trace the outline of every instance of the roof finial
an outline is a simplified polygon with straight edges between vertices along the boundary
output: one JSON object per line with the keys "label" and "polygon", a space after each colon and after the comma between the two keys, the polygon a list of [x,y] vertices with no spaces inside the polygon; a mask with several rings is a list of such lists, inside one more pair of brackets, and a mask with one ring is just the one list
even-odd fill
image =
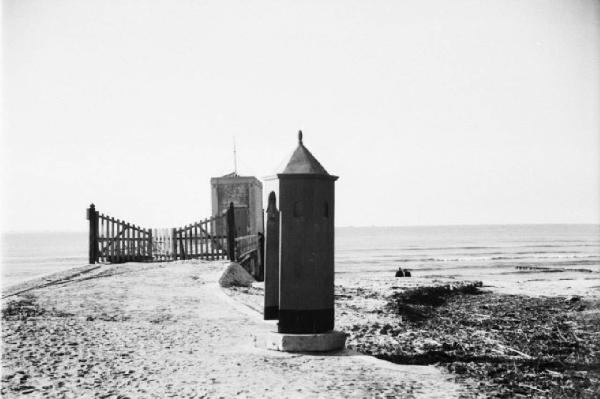
{"label": "roof finial", "polygon": [[303,135],[301,130],[298,131],[298,136],[299,144],[302,144]]}

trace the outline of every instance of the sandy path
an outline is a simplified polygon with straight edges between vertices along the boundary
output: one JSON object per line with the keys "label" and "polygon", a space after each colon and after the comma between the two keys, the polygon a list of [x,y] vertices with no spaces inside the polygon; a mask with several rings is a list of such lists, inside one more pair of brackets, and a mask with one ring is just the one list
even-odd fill
{"label": "sandy path", "polygon": [[[347,351],[328,355],[285,354],[253,348],[252,336],[273,328],[273,324],[262,321],[256,314],[225,295],[216,284],[223,263],[192,262],[161,264],[132,264],[104,267],[63,284],[51,285],[22,294],[29,301],[30,317],[7,316],[2,323],[3,347],[2,397],[18,397],[116,398],[151,397],[381,397],[457,397],[461,388],[451,382],[452,378],[433,367],[394,365]],[[22,301],[23,296],[14,296],[3,300],[3,310],[9,301]]]}

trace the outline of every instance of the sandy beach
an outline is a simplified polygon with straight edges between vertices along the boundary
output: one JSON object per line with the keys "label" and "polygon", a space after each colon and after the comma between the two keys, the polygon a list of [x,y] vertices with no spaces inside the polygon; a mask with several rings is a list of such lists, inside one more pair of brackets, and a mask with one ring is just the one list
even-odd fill
{"label": "sandy beach", "polygon": [[[24,397],[107,398],[167,397],[316,397],[416,397],[449,398],[467,395],[465,388],[455,382],[453,375],[433,366],[398,365],[360,354],[352,350],[320,355],[288,354],[258,349],[253,344],[254,337],[274,328],[274,324],[262,321],[259,313],[227,295],[216,282],[225,264],[221,262],[186,261],[166,263],[87,266],[19,285],[4,291],[2,332],[3,340],[2,396],[9,398]],[[346,328],[340,313],[340,330]]]}
{"label": "sandy beach", "polygon": [[[252,287],[223,289],[217,283],[226,262],[180,261],[167,263],[131,263],[116,265],[87,265],[29,281],[4,290],[2,304],[2,397],[128,398],[159,397],[361,397],[595,397],[600,391],[600,307],[596,288],[556,279],[534,296],[517,295],[530,288],[525,283],[515,285],[501,275],[482,282],[445,276],[400,278],[340,273],[336,277],[336,329],[348,333],[347,350],[326,354],[289,354],[258,349],[253,343],[276,325],[262,320],[264,283],[254,283]],[[576,287],[576,291],[563,286],[562,296],[548,296],[566,282]]]}

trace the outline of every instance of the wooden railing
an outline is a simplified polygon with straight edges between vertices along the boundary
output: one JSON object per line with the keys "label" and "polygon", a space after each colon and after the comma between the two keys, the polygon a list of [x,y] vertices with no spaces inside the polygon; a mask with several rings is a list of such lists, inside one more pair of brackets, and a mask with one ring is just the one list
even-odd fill
{"label": "wooden railing", "polygon": [[236,238],[235,241],[235,260],[246,268],[258,281],[262,281],[264,278],[264,235],[260,233],[256,235],[248,235]]}
{"label": "wooden railing", "polygon": [[147,229],[98,212],[92,203],[86,212],[89,223],[89,262],[93,264],[99,262],[110,263],[133,262],[164,261],[194,259],[214,260],[227,259],[241,263],[256,278],[262,281],[264,252],[264,241],[261,234],[255,235],[246,235],[236,238],[238,234],[245,232],[243,225],[236,229],[236,219],[247,220],[247,209],[241,208],[234,209],[233,203],[224,214],[207,218],[201,221],[177,228]]}
{"label": "wooden railing", "polygon": [[256,250],[258,246],[258,235],[248,235],[244,236],[235,238],[235,253],[236,259],[242,259],[250,253]]}

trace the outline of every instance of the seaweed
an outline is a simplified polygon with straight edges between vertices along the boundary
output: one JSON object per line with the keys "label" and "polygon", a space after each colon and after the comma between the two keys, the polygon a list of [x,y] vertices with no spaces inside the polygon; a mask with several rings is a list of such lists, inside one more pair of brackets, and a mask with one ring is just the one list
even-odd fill
{"label": "seaweed", "polygon": [[544,297],[540,298],[512,295],[502,295],[481,291],[478,286],[465,286],[463,290],[434,287],[421,287],[398,292],[388,297],[387,311],[397,316],[397,323],[355,325],[350,328],[349,346],[361,352],[400,364],[434,364],[444,367],[475,392],[490,397],[514,397],[519,395],[537,397],[571,397],[592,398],[600,396],[600,302],[580,298]]}
{"label": "seaweed", "polygon": [[3,303],[2,310],[2,320],[24,320],[33,317],[42,316],[46,311],[37,304],[35,295],[30,294],[23,294],[23,295],[15,297]]}

